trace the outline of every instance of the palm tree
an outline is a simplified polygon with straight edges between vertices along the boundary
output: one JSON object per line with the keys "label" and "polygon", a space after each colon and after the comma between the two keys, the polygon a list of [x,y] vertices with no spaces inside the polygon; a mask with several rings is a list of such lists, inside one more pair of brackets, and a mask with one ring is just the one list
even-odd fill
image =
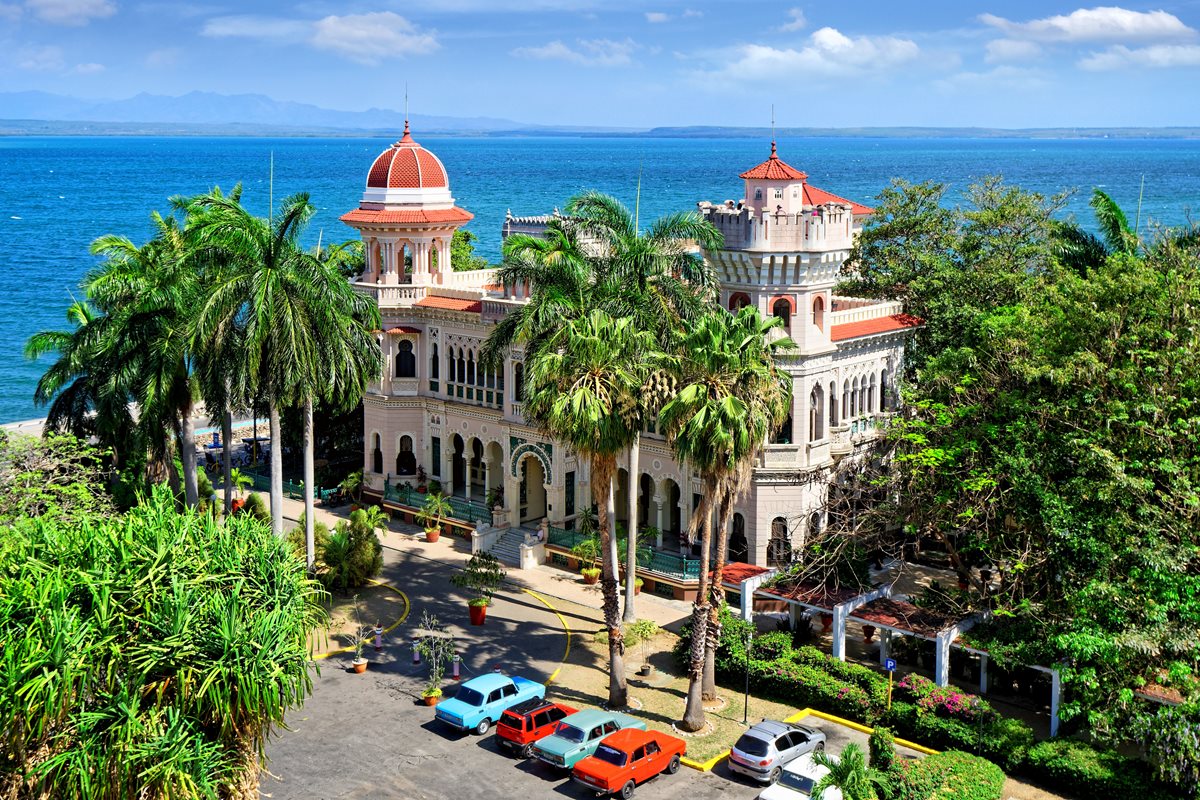
{"label": "palm tree", "polygon": [[650,365],[658,358],[653,335],[638,329],[631,317],[615,318],[598,309],[557,329],[529,363],[525,415],[548,435],[564,443],[589,461],[593,499],[599,510],[599,524],[602,546],[602,578],[603,608],[609,641],[610,672],[609,705],[622,708],[627,702],[623,662],[623,646],[617,588],[617,568],[613,534],[613,482],[617,454],[628,447],[637,430],[631,422],[631,414]]}
{"label": "palm tree", "polygon": [[[715,609],[710,603],[709,565],[712,542],[712,502],[729,496],[724,504],[729,507],[745,485],[745,476],[730,479],[743,471],[748,477],[748,466],[770,432],[786,418],[791,396],[789,379],[774,366],[774,354],[795,345],[784,336],[768,343],[771,330],[782,323],[776,318],[762,319],[754,307],[744,307],[735,316],[719,309],[691,324],[669,364],[679,383],[676,395],[664,405],[658,418],[679,460],[697,467],[704,485],[700,503],[689,526],[688,537],[694,540],[699,527],[701,546],[701,580],[693,611],[688,693],[683,725],[686,730],[700,730],[704,723],[702,697],[706,645]],[[724,563],[723,551],[718,566]]]}
{"label": "palm tree", "polygon": [[812,800],[821,800],[826,789],[833,788],[841,791],[843,800],[874,800],[877,796],[876,789],[882,785],[880,777],[868,768],[865,755],[860,745],[856,743],[849,743],[843,749],[840,757],[832,756],[823,750],[813,754],[813,762],[830,770],[813,787],[811,794]]}
{"label": "palm tree", "polygon": [[116,379],[127,382],[139,405],[138,426],[144,430],[154,459],[172,465],[176,452],[182,462],[184,499],[189,507],[197,505],[198,491],[193,413],[199,392],[194,370],[196,356],[190,331],[200,293],[198,275],[187,262],[184,234],[175,218],[152,213],[156,237],[140,247],[124,236],[104,235],[91,244],[91,253],[105,257],[104,263],[85,278],[85,287],[92,302],[106,310],[110,319],[106,348],[120,353],[122,377]]}
{"label": "palm tree", "polygon": [[[377,345],[372,354],[365,325],[378,326],[376,310],[369,304],[354,305],[347,295],[351,291],[342,276],[299,247],[298,239],[315,209],[304,192],[285,199],[278,213],[270,221],[252,216],[235,199],[214,193],[194,198],[186,205],[196,222],[190,229],[198,260],[221,266],[196,323],[208,339],[213,360],[239,367],[237,381],[267,402],[272,450],[270,456],[272,529],[282,535],[282,456],[279,410],[288,404],[305,404],[307,452],[311,441],[311,402],[317,397],[333,397],[346,403],[354,395],[361,368],[379,360]],[[311,492],[312,475],[306,475],[306,491]],[[343,356],[355,359],[350,365],[340,361]],[[235,346],[242,350],[235,355],[227,352]]]}
{"label": "palm tree", "polygon": [[229,477],[229,481],[230,487],[237,491],[238,497],[247,489],[253,485],[253,478],[249,475],[242,472],[237,468],[233,468]]}
{"label": "palm tree", "polygon": [[[717,288],[716,276],[695,248],[718,249],[723,241],[718,229],[695,212],[674,213],[655,220],[644,233],[639,228],[638,216],[610,195],[592,191],[573,197],[566,206],[570,222],[586,240],[603,305],[613,314],[632,316],[641,329],[654,332],[661,351],[669,350],[683,320],[698,318],[706,309]],[[659,409],[639,403],[636,430],[628,451],[628,534],[625,596],[623,622],[636,621],[635,600],[640,438],[646,414],[656,414]],[[652,399],[653,393],[639,396]]]}
{"label": "palm tree", "polygon": [[131,397],[127,389],[111,380],[118,372],[116,354],[104,350],[99,344],[109,339],[104,330],[111,320],[87,300],[71,302],[65,315],[74,328],[70,331],[42,331],[30,337],[25,347],[25,357],[35,360],[46,354],[55,354],[56,358],[39,379],[34,394],[35,405],[48,407],[45,428],[46,432],[67,432],[83,440],[95,437],[100,446],[110,451],[114,468],[123,468],[126,455],[138,449],[135,423],[130,409]]}

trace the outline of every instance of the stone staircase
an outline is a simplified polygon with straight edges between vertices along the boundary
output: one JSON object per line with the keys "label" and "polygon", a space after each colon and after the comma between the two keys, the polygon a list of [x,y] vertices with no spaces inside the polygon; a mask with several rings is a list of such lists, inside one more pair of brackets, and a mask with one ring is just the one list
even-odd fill
{"label": "stone staircase", "polygon": [[526,534],[531,532],[521,528],[506,530],[490,549],[491,554],[506,565],[520,567],[520,546],[526,541]]}

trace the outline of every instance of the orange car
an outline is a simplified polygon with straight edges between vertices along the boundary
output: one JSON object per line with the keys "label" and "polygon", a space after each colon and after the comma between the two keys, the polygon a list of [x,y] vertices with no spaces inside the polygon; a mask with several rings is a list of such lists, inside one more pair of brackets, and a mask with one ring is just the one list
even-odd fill
{"label": "orange car", "polygon": [[684,740],[656,731],[628,728],[617,731],[601,741],[594,755],[582,759],[573,767],[573,780],[600,795],[617,795],[626,799],[631,797],[636,786],[664,772],[673,774],[679,769],[681,757],[687,752]]}

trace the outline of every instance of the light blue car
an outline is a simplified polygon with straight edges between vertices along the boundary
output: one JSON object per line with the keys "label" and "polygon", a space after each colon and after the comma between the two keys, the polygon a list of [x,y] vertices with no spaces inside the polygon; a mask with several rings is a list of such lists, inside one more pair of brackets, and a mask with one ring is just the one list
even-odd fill
{"label": "light blue car", "polygon": [[544,698],[546,686],[517,676],[511,677],[498,673],[483,674],[462,683],[454,697],[436,705],[435,718],[460,730],[469,730],[479,735],[484,735],[506,710],[524,701],[534,698]]}
{"label": "light blue car", "polygon": [[625,728],[647,729],[646,722],[622,713],[593,709],[586,709],[563,718],[557,726],[555,733],[538,741],[533,748],[533,756],[554,767],[561,769],[570,769],[582,759],[595,753],[602,739],[612,733]]}

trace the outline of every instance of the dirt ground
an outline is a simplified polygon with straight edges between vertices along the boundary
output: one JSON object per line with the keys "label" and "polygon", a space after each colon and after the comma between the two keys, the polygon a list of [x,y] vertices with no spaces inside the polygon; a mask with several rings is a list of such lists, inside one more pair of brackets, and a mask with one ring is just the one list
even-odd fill
{"label": "dirt ground", "polygon": [[[353,595],[347,597],[336,594],[332,595],[329,610],[329,620],[326,628],[317,632],[309,641],[314,655],[326,654],[353,646],[353,635],[356,627],[355,616],[355,605],[357,599],[357,617],[366,628],[373,628],[377,623],[386,629],[407,613],[408,607],[406,598],[385,586],[372,584],[361,588]],[[367,648],[372,646],[368,641]]]}

